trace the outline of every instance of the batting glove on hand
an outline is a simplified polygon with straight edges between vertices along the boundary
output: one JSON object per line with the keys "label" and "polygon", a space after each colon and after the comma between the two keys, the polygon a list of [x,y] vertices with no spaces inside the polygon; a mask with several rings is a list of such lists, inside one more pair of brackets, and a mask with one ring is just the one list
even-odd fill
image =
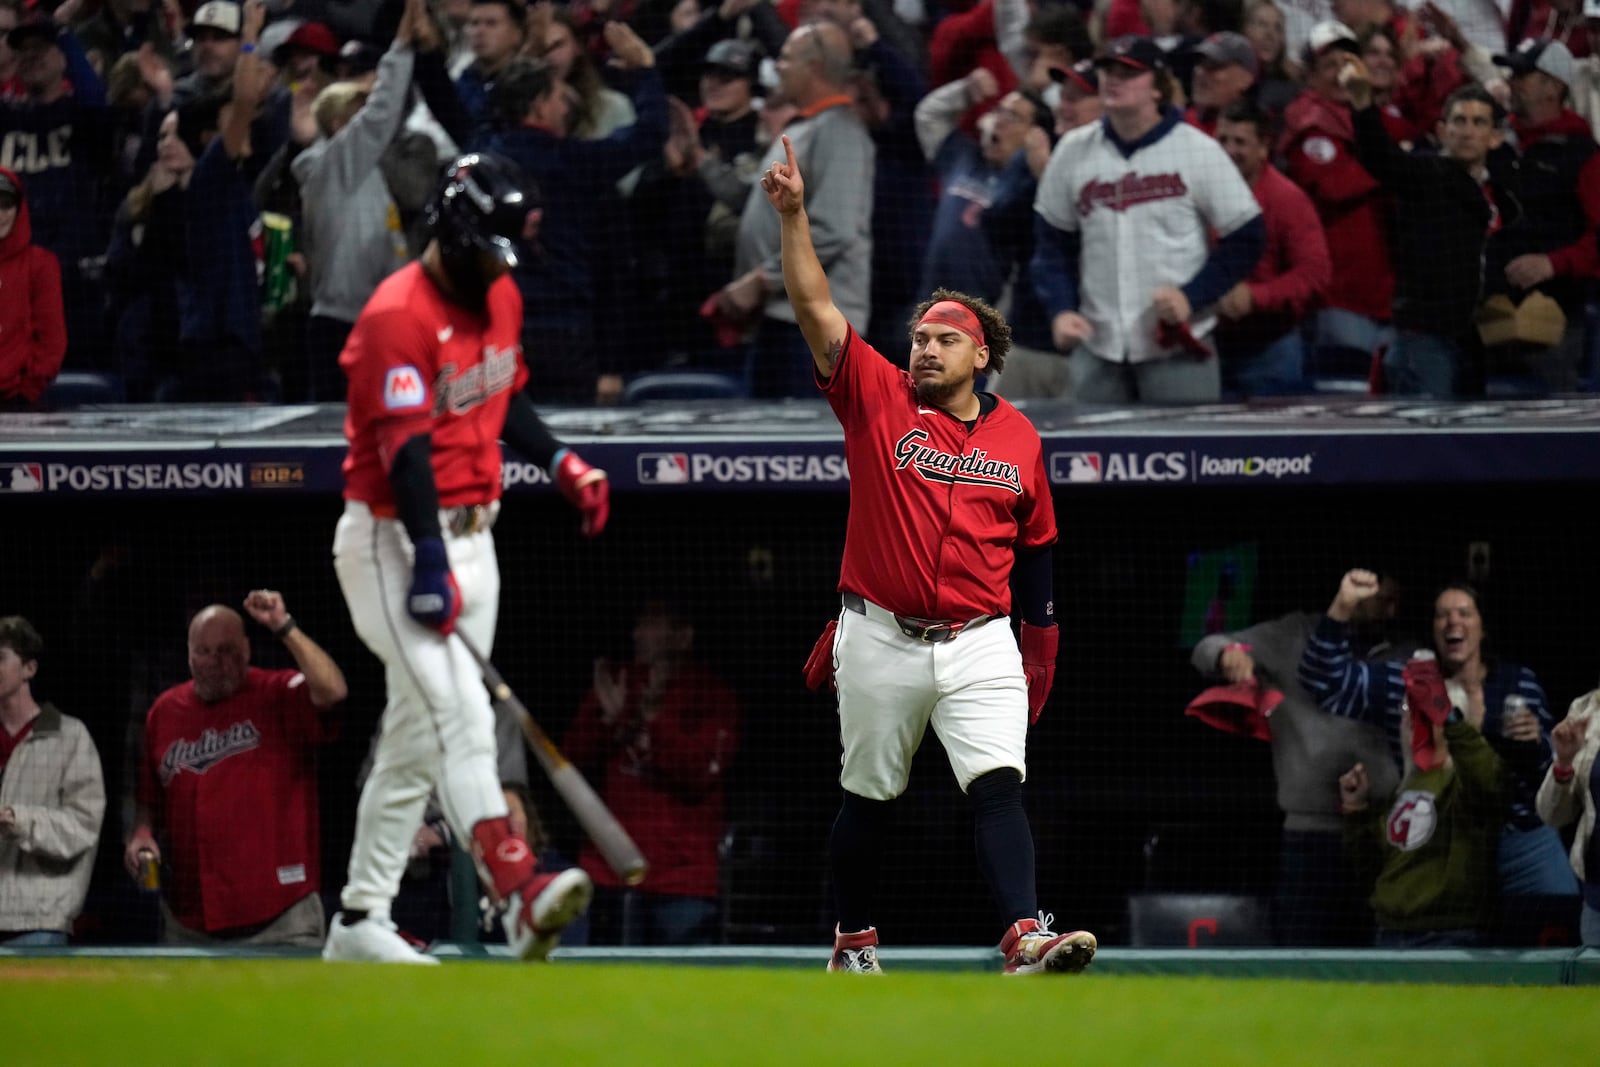
{"label": "batting glove on hand", "polygon": [[424,537],[415,542],[413,574],[407,600],[407,612],[419,623],[436,629],[443,635],[452,633],[462,605],[461,593],[450,568],[445,546],[439,537]]}
{"label": "batting glove on hand", "polygon": [[552,474],[561,493],[583,515],[582,532],[586,537],[595,537],[603,531],[609,515],[609,482],[605,471],[593,467],[585,462],[569,449],[564,448],[558,451],[552,464]]}
{"label": "batting glove on hand", "polygon": [[1052,687],[1059,647],[1059,630],[1057,626],[1042,627],[1023,622],[1021,626],[1021,654],[1027,684],[1030,726],[1038,721]]}
{"label": "batting glove on hand", "polygon": [[804,668],[804,674],[807,687],[812,690],[819,690],[824,683],[831,682],[834,674],[833,649],[838,620],[834,619],[828,622],[810,654]]}

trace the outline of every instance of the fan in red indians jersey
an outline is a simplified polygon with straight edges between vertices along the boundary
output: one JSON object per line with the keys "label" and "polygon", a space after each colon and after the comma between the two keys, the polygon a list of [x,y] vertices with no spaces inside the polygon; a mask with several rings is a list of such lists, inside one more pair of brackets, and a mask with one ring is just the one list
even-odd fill
{"label": "fan in red indians jersey", "polygon": [[[1077,972],[1090,964],[1097,942],[1089,932],[1053,933],[1048,915],[1037,913],[1032,835],[1022,803],[1026,731],[1042,710],[1053,678],[1058,643],[1051,599],[1051,550],[1057,534],[1040,437],[1029,421],[1004,399],[974,390],[976,371],[1002,369],[1011,329],[987,303],[942,289],[914,316],[908,371],[896,369],[860,338],[834,304],[810,236],[801,174],[787,136],[784,161],[768,168],[761,185],[780,217],[784,282],[814,360],[817,382],[844,428],[852,501],[840,581],[842,609],[814,648],[806,676],[814,686],[834,675],[844,744],[843,801],[830,841],[839,921],[829,970],[876,973],[878,863],[890,843],[893,800],[905,789],[914,752],[931,721],[943,743],[958,781],[973,803],[978,857],[1006,929],[1000,944],[1007,973]],[[1021,650],[1004,618],[1011,612],[1010,584],[1016,585],[1021,624]]]}
{"label": "fan in red indians jersey", "polygon": [[522,297],[508,274],[517,262],[516,242],[531,237],[539,217],[534,196],[513,164],[488,153],[461,157],[448,169],[425,210],[431,238],[420,259],[385,279],[366,305],[339,360],[349,380],[345,509],[334,544],[336,569],[357,633],[386,666],[388,703],[372,772],[363,789],[341,913],[329,929],[325,959],[425,963],[437,961],[412,949],[394,928],[388,913],[430,791],[437,788],[446,817],[460,840],[470,841],[483,878],[506,908],[505,925],[512,950],[525,959],[547,956],[562,928],[587,907],[592,886],[581,870],[541,873],[524,839],[512,830],[497,773],[493,712],[474,659],[450,634],[458,627],[482,650],[494,643],[500,576],[490,528],[500,508],[502,437],[526,459],[547,466],[560,491],[582,513],[584,534],[599,535],[610,511],[607,478],[553,438],[522,390],[528,376],[519,342]]}

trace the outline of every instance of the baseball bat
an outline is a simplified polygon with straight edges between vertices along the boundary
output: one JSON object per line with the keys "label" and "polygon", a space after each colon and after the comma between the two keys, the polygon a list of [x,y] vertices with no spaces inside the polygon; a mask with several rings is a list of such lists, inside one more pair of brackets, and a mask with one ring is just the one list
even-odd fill
{"label": "baseball bat", "polygon": [[458,629],[455,634],[477,663],[495,704],[509,709],[516,719],[528,743],[553,786],[608,864],[628,886],[640,884],[648,872],[648,863],[635,842],[578,770],[569,761],[537,723],[489,659]]}

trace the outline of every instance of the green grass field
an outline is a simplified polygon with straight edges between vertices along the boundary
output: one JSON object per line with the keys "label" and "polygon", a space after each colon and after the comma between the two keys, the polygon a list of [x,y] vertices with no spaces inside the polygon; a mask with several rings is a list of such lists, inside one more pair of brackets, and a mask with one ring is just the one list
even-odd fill
{"label": "green grass field", "polygon": [[577,1064],[977,1064],[981,1063],[1162,1064],[1513,1065],[1593,1061],[1600,1030],[1600,989],[1463,987],[1096,976],[1007,979],[998,975],[905,973],[869,980],[786,969],[457,962],[431,969],[325,964],[312,960],[52,959],[0,959],[0,992],[7,1022],[0,1029],[2,1064],[259,1064],[558,1065]]}

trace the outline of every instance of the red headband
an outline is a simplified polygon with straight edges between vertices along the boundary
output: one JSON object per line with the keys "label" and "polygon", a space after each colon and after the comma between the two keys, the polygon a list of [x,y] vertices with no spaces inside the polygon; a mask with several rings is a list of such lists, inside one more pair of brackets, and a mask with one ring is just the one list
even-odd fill
{"label": "red headband", "polygon": [[953,327],[968,335],[980,348],[985,345],[983,329],[978,317],[964,304],[950,300],[943,300],[932,305],[917,324],[918,328],[930,323],[937,323]]}

